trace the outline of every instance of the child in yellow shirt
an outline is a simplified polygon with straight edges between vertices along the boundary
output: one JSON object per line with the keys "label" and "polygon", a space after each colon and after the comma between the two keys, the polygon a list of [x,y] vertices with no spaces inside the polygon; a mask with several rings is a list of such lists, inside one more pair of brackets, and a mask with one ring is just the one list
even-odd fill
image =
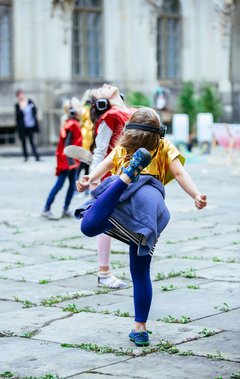
{"label": "child in yellow shirt", "polygon": [[130,245],[130,268],[133,284],[135,319],[135,325],[128,337],[138,346],[147,346],[149,342],[149,337],[146,325],[152,298],[152,288],[150,276],[150,264],[155,245],[160,234],[167,224],[170,216],[164,201],[165,194],[164,185],[175,178],[186,193],[194,199],[195,205],[199,210],[207,205],[206,196],[200,192],[189,175],[183,167],[184,159],[172,143],[164,138],[165,131],[156,112],[149,108],[139,108],[130,118],[126,124],[124,133],[117,146],[90,174],[84,177],[81,182],[76,182],[79,193],[89,188],[91,183],[99,179],[110,170],[117,175],[106,179],[92,192],[93,198],[74,213],[77,218],[82,218],[81,230],[87,236],[92,237],[102,233],[110,235]]}

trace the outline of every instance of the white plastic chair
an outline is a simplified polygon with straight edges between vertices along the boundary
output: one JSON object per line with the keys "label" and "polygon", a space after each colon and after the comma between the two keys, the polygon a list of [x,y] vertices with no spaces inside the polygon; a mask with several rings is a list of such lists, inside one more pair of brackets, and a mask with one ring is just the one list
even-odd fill
{"label": "white plastic chair", "polygon": [[199,144],[201,144],[205,142],[211,143],[212,139],[212,131],[213,119],[213,115],[210,113],[199,113],[197,116],[196,124],[197,130],[197,137]]}
{"label": "white plastic chair", "polygon": [[174,114],[172,120],[172,132],[174,141],[178,142],[182,142],[188,144],[189,140],[189,118],[187,114]]}

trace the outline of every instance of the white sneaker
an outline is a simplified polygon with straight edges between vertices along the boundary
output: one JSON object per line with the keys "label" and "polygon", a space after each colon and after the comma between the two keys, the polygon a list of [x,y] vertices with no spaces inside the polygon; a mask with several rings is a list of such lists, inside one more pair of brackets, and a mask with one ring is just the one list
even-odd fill
{"label": "white sneaker", "polygon": [[93,157],[92,153],[85,149],[81,147],[74,145],[70,145],[64,148],[64,154],[69,157],[72,158],[77,159],[82,162],[89,164],[91,164]]}
{"label": "white sneaker", "polygon": [[44,210],[41,215],[43,217],[50,219],[55,220],[56,218],[50,210]]}
{"label": "white sneaker", "polygon": [[106,278],[100,278],[102,277],[98,276],[98,286],[101,287],[106,287],[114,289],[125,289],[129,287],[129,285],[125,282],[123,280],[119,279],[115,276],[112,273],[110,276]]}

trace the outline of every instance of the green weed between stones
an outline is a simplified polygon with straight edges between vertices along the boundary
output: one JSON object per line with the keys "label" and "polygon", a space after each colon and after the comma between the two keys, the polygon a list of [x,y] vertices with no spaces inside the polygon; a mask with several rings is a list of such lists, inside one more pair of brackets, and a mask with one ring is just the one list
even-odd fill
{"label": "green weed between stones", "polygon": [[228,312],[230,310],[229,306],[225,301],[222,305],[218,305],[214,306],[214,310],[215,309],[219,310],[223,312]]}
{"label": "green weed between stones", "polygon": [[104,346],[100,346],[96,344],[90,343],[73,344],[69,344],[63,343],[65,344],[61,344],[61,347],[66,348],[75,348],[82,349],[82,350],[94,352],[98,354],[107,354],[111,353],[117,355],[122,355],[135,356],[132,349],[123,350],[122,348],[117,349],[111,348],[112,347],[106,345]]}
{"label": "green weed between stones", "polygon": [[200,288],[199,285],[187,285],[187,288],[190,289],[199,289]]}
{"label": "green weed between stones", "polygon": [[26,332],[20,335],[20,337],[30,339],[35,335],[37,334],[37,331],[34,331],[30,332]]}
{"label": "green weed between stones", "polygon": [[181,316],[181,318],[177,319],[176,317],[169,315],[168,316],[161,318],[159,318],[155,321],[161,321],[167,323],[177,323],[184,324],[188,323],[192,321],[190,317],[186,316]]}
{"label": "green weed between stones", "polygon": [[216,354],[207,353],[209,354],[207,354],[207,358],[214,360],[225,360],[225,359],[222,355],[220,351],[217,351]]}
{"label": "green weed between stones", "polygon": [[240,379],[240,372],[236,373],[232,373],[230,378],[233,379]]}
{"label": "green weed between stones", "polygon": [[161,286],[162,291],[172,291],[177,289],[177,287],[175,285],[171,284],[169,285]]}
{"label": "green weed between stones", "polygon": [[58,257],[53,255],[50,256],[51,258],[52,259],[60,261],[71,260],[76,260],[76,258],[71,256],[62,256]]}
{"label": "green weed between stones", "polygon": [[209,337],[215,335],[216,333],[215,331],[207,328],[205,328],[201,330],[198,334],[203,337]]}
{"label": "green weed between stones", "polygon": [[[66,348],[76,348],[97,353],[98,354],[107,354],[111,353],[116,355],[119,356],[139,356],[139,352],[137,353],[134,352],[133,349],[129,349],[125,350],[120,347],[121,348],[113,348],[107,345],[103,346],[100,346],[96,344],[90,343],[73,344],[69,344],[63,343],[65,344],[61,344],[61,347]],[[156,352],[165,352],[169,354],[177,354],[179,351],[177,347],[171,342],[169,341],[165,341],[161,340],[158,344],[155,345],[150,347],[144,348],[141,351],[141,355],[145,355],[150,354]]]}
{"label": "green weed between stones", "polygon": [[70,294],[64,295],[52,296],[52,297],[45,299],[42,300],[40,304],[44,306],[50,307],[67,300],[78,299],[80,298],[90,296],[85,294],[79,293],[75,293],[71,295],[68,295]]}
{"label": "green weed between stones", "polygon": [[206,260],[206,257],[202,256],[190,256],[184,255],[186,256],[181,256],[177,258],[181,259],[185,259],[200,260]]}
{"label": "green weed between stones", "polygon": [[67,311],[75,313],[87,312],[92,313],[96,313],[97,311],[92,308],[87,306],[82,308],[79,308],[75,305],[77,304],[68,304],[67,307],[63,308],[63,311]]}
{"label": "green weed between stones", "polygon": [[178,355],[183,356],[193,356],[194,355],[192,351],[190,350],[188,351],[183,351],[178,353]]}
{"label": "green weed between stones", "polygon": [[82,308],[78,308],[76,304],[68,304],[67,306],[63,308],[63,311],[66,311],[74,313],[80,313],[84,312],[88,313],[92,313],[113,314],[116,316],[121,317],[133,317],[133,315],[130,315],[129,312],[121,312],[119,309],[115,311],[111,312],[107,310],[98,311],[92,308],[87,306]]}
{"label": "green weed between stones", "polygon": [[195,278],[197,277],[196,272],[196,270],[192,268],[191,268],[187,270],[182,272],[181,275],[182,277],[189,278]]}
{"label": "green weed between stones", "polygon": [[7,379],[62,379],[56,374],[46,374],[43,376],[38,377],[28,376],[21,376],[21,377],[9,371],[4,371],[6,372],[0,372],[0,378]]}
{"label": "green weed between stones", "polygon": [[121,255],[119,254],[124,255],[129,254],[129,253],[125,251],[121,251],[113,250],[112,249],[111,254],[114,254],[119,255],[117,254]]}
{"label": "green weed between stones", "polygon": [[0,337],[9,337],[16,336],[15,333],[9,330],[4,331],[6,330],[0,332]]}
{"label": "green weed between stones", "polygon": [[51,282],[51,279],[41,279],[40,281],[39,279],[39,284],[47,284]]}
{"label": "green weed between stones", "polygon": [[113,313],[114,315],[120,317],[134,317],[134,316],[129,314],[129,312],[122,312],[118,309],[119,310],[113,311]]}
{"label": "green weed between stones", "polygon": [[101,294],[106,294],[110,292],[112,292],[115,290],[108,288],[104,288],[100,290],[96,290],[95,289],[94,294],[98,295]]}
{"label": "green weed between stones", "polygon": [[23,308],[31,308],[36,306],[38,305],[34,303],[29,300],[24,300],[14,296],[15,301],[18,302],[22,303],[23,304]]}
{"label": "green weed between stones", "polygon": [[157,273],[154,280],[157,281],[158,281],[162,280],[176,277],[181,276],[187,278],[197,278],[196,271],[196,269],[191,267],[190,268],[183,271],[175,271],[173,270],[168,273],[161,272]]}

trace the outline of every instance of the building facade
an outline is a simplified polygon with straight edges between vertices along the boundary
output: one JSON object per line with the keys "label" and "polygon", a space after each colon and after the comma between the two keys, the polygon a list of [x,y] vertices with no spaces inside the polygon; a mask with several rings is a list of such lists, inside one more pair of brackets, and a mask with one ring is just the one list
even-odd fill
{"label": "building facade", "polygon": [[140,90],[150,97],[159,83],[170,89],[170,104],[172,109],[176,109],[176,99],[185,81],[193,80],[197,89],[203,82],[215,84],[224,102],[225,120],[240,121],[239,109],[240,89],[240,29],[240,0],[0,0],[0,143],[15,142],[13,135],[14,127],[13,107],[16,89],[23,88],[38,106],[42,126],[41,141],[44,145],[55,141],[51,134],[51,124],[56,122],[54,110],[60,108],[63,99],[70,95],[81,97],[86,88],[99,86],[105,82],[115,83],[123,92]]}

